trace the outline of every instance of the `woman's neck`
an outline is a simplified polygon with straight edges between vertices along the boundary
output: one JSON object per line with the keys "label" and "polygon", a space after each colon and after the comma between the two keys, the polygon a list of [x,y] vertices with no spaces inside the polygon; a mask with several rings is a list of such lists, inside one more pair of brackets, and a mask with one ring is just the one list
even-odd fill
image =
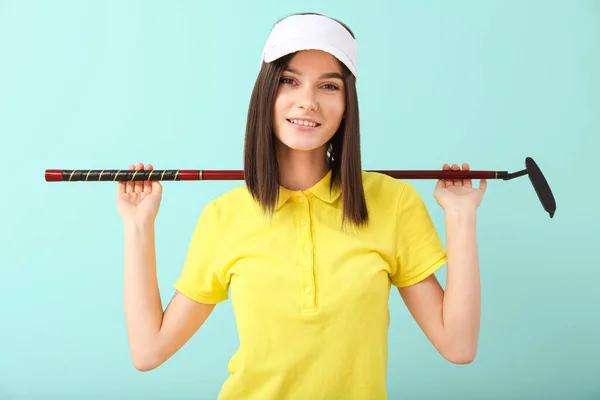
{"label": "woman's neck", "polygon": [[292,149],[280,143],[279,142],[277,151],[278,157],[280,185],[290,190],[304,190],[310,188],[322,179],[326,175],[329,170],[326,158],[326,146],[310,151],[300,151]]}

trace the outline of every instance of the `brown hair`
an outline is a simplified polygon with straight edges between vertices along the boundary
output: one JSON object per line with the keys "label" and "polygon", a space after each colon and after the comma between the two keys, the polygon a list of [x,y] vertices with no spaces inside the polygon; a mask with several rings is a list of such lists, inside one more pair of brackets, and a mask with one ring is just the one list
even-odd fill
{"label": "brown hair", "polygon": [[[253,198],[260,203],[264,211],[270,214],[274,211],[278,199],[279,189],[279,174],[273,126],[273,106],[281,74],[294,54],[290,54],[270,63],[263,63],[255,83],[251,96],[247,118],[244,152],[244,171],[246,185]],[[334,185],[341,186],[343,210],[342,224],[348,220],[356,226],[365,225],[369,219],[362,182],[362,173],[360,145],[359,111],[355,77],[341,61],[345,87],[346,104],[345,115],[337,131],[328,143],[327,161],[332,173],[330,190]],[[344,24],[336,20],[349,31],[354,38],[353,32]],[[313,13],[293,14],[296,15],[321,15]]]}

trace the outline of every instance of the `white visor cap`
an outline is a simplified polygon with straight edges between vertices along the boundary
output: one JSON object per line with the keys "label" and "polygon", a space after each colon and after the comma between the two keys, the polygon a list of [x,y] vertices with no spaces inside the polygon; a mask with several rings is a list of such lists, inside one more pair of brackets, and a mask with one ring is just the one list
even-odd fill
{"label": "white visor cap", "polygon": [[358,50],[356,41],[343,25],[328,17],[317,15],[293,15],[282,20],[274,26],[268,38],[263,50],[261,61],[268,63],[294,52],[304,50],[320,50],[332,54],[350,70],[354,76],[357,76],[357,60]]}

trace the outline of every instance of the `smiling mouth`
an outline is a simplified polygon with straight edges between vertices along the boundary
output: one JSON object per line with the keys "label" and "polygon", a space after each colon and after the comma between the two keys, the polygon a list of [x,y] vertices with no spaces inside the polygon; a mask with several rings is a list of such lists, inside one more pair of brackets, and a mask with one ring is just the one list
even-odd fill
{"label": "smiling mouth", "polygon": [[305,127],[313,127],[311,128],[319,127],[321,124],[304,120],[286,119],[289,122],[294,125]]}

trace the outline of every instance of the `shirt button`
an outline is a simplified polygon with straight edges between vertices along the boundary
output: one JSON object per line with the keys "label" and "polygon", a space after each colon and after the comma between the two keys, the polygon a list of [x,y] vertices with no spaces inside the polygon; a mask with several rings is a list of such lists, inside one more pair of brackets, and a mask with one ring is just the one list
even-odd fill
{"label": "shirt button", "polygon": [[310,286],[306,286],[305,289],[305,293],[309,293],[311,292],[311,288]]}
{"label": "shirt button", "polygon": [[304,202],[304,198],[303,197],[299,197],[299,202],[302,203]]}
{"label": "shirt button", "polygon": [[302,219],[304,220],[301,220],[301,225],[305,225],[306,224],[306,220]]}

